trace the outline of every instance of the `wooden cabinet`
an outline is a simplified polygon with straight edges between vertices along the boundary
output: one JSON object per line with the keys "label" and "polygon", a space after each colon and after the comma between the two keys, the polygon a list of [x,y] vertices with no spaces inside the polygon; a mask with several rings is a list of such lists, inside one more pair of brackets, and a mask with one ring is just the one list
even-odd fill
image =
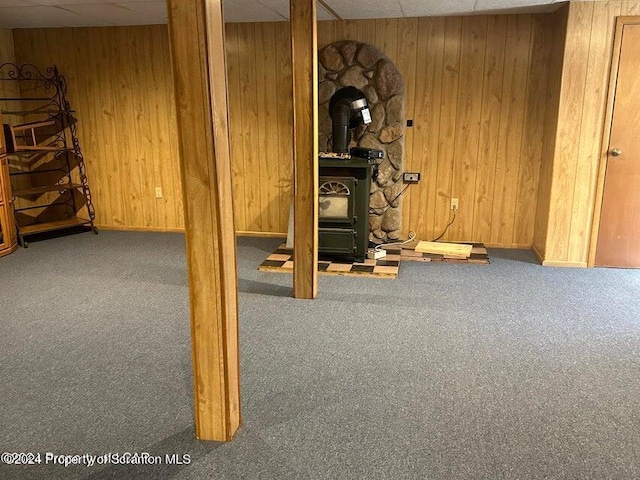
{"label": "wooden cabinet", "polygon": [[[9,254],[16,250],[17,246],[17,235],[14,221],[13,204],[10,182],[9,172],[4,139],[4,134],[0,128],[0,257]],[[0,125],[2,125],[2,117],[0,114]]]}

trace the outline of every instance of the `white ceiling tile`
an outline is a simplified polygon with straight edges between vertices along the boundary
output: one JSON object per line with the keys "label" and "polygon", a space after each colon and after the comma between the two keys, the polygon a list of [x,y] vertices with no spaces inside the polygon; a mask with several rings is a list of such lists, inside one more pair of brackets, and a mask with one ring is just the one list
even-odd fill
{"label": "white ceiling tile", "polygon": [[167,22],[167,14],[166,1],[162,0],[156,0],[152,1],[117,2],[116,5],[126,8],[136,13],[136,18],[140,18],[144,20],[146,24],[158,24]]}
{"label": "white ceiling tile", "polygon": [[[290,16],[290,0],[259,0],[261,3],[280,14],[282,16],[281,20],[288,20]],[[317,3],[317,16],[318,20],[335,20],[335,17],[330,13],[319,3]],[[226,0],[225,7],[226,9],[226,6],[231,0]]]}
{"label": "white ceiling tile", "polygon": [[325,3],[338,14],[341,18],[346,19],[386,18],[396,18],[403,17],[403,13],[398,0],[354,0],[350,1],[338,0],[325,0]]}
{"label": "white ceiling tile", "polygon": [[[62,0],[25,0],[25,2],[31,6],[56,6],[67,3],[69,4],[78,3],[105,3],[109,0],[88,0],[85,2],[77,1],[79,0],[66,2]],[[4,0],[0,0],[0,5],[1,5]]]}
{"label": "white ceiling tile", "polygon": [[230,22],[259,22],[280,21],[285,20],[282,15],[273,10],[257,0],[234,0],[230,1],[226,0],[224,4],[224,11],[225,21]]}
{"label": "white ceiling tile", "polygon": [[101,4],[66,4],[57,8],[67,10],[76,13],[86,21],[85,25],[99,25],[103,26],[110,25],[131,25],[147,23],[142,15],[138,14],[132,10],[119,5],[103,3]]}
{"label": "white ceiling tile", "polygon": [[476,0],[459,0],[451,1],[429,0],[400,0],[400,4],[406,17],[437,16],[463,14],[473,12]]}
{"label": "white ceiling tile", "polygon": [[553,0],[477,0],[474,9],[477,11],[488,11],[506,9],[513,9],[525,7],[530,7],[540,5],[547,5],[553,3]]}
{"label": "white ceiling tile", "polygon": [[[259,0],[263,5],[267,7],[281,15],[284,19],[288,19],[290,15],[290,0]],[[230,3],[234,2],[236,0],[225,0],[224,4],[226,9]]]}
{"label": "white ceiling tile", "polygon": [[25,0],[0,0],[0,8],[7,7],[17,7],[30,6],[32,5],[29,1]]}
{"label": "white ceiling tile", "polygon": [[33,6],[31,7],[0,7],[0,27],[7,28],[29,28],[59,26],[63,27],[70,26],[81,26],[83,20],[78,14],[54,7],[42,6]]}
{"label": "white ceiling tile", "polygon": [[317,20],[321,21],[326,20],[335,20],[336,18],[327,10],[319,3],[317,5]]}
{"label": "white ceiling tile", "polygon": [[[124,25],[166,23],[166,7],[165,0],[0,0],[0,27],[7,28]],[[561,0],[355,0],[325,0],[328,6],[344,19],[413,17],[489,13],[497,13],[533,11],[554,11]],[[224,0],[225,16],[226,21],[237,22],[282,21],[289,19],[289,0]],[[317,11],[319,20],[330,20],[334,17],[318,3]]]}
{"label": "white ceiling tile", "polygon": [[[121,3],[153,2],[157,0],[126,0],[119,2],[116,0],[23,0],[28,3],[36,5],[45,5],[49,6],[66,5],[79,5],[98,4]],[[4,0],[0,0],[0,5],[1,5]]]}

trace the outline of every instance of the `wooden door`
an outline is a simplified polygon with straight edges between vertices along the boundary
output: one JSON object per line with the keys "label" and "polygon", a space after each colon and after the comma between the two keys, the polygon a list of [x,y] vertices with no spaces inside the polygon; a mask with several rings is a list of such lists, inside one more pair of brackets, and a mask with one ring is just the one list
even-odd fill
{"label": "wooden door", "polygon": [[596,266],[627,267],[640,268],[640,47],[640,25],[623,25],[622,40],[619,61],[607,164],[595,262]]}

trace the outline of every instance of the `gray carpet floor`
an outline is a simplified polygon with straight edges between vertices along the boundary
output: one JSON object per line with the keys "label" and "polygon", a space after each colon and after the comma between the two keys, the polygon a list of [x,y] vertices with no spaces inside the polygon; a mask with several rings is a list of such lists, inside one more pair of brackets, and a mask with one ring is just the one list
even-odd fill
{"label": "gray carpet floor", "polygon": [[291,298],[291,275],[257,272],[257,267],[280,240],[239,239],[239,268],[242,399],[244,422],[233,443],[221,444],[194,440],[187,281],[183,236],[176,234],[102,232],[99,236],[83,234],[37,242],[0,261],[0,451],[66,454],[133,452],[190,454],[189,466],[0,466],[0,478],[179,479],[356,479],[535,479],[640,479],[640,271],[605,269],[553,269],[538,266],[530,252],[491,250],[491,265],[403,263],[398,280],[322,276],[317,301],[297,301]]}

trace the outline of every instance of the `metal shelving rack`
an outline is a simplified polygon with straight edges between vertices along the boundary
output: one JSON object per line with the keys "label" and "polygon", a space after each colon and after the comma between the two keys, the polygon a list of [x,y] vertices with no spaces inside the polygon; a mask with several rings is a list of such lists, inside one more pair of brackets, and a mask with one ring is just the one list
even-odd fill
{"label": "metal shelving rack", "polygon": [[85,164],[77,136],[75,113],[67,99],[67,84],[64,76],[59,73],[56,66],[49,67],[44,72],[30,64],[17,65],[12,63],[5,63],[0,66],[0,82],[15,82],[14,88],[1,88],[3,92],[12,91],[18,95],[0,97],[0,110],[6,118],[14,119],[14,124],[4,125],[9,162],[14,209],[18,238],[21,246],[28,247],[25,236],[40,233],[85,226],[98,233],[94,224],[95,212],[88,183]]}

